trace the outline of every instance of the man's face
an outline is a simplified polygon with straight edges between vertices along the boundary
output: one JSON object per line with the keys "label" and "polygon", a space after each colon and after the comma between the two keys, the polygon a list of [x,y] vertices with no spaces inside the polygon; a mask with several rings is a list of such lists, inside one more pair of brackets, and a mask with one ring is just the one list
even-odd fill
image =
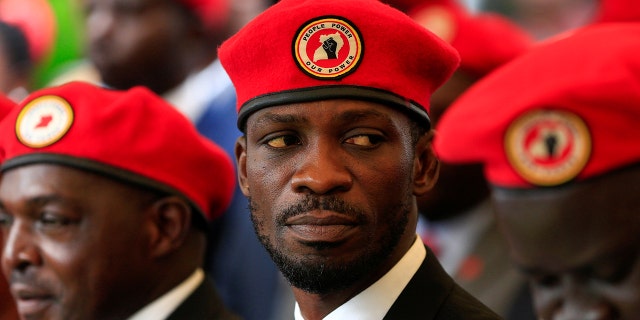
{"label": "man's face", "polygon": [[[178,84],[183,79],[174,77],[185,76],[182,63],[185,45],[190,38],[188,17],[173,0],[86,0],[86,21],[90,58],[99,71],[104,83],[119,89],[125,89],[138,85],[144,85],[159,93]],[[174,82],[169,85],[163,82]]]}
{"label": "man's face", "polygon": [[91,319],[124,318],[140,307],[140,292],[149,288],[141,284],[146,259],[146,233],[143,224],[144,217],[143,202],[148,201],[137,190],[103,177],[56,165],[29,165],[4,172],[0,186],[0,233],[4,242],[4,251],[2,257],[2,268],[9,282],[21,316],[25,319]]}
{"label": "man's face", "polygon": [[[344,100],[330,100],[266,108],[251,115],[247,123],[246,140],[240,139],[236,152],[239,162],[241,187],[250,200],[252,219],[258,236],[282,271],[294,287],[313,293],[326,293],[357,285],[365,286],[377,278],[399,258],[415,239],[416,213],[414,193],[423,191],[414,183],[423,167],[432,164],[433,158],[429,152],[428,165],[415,155],[409,128],[411,120],[404,114],[378,104]],[[422,139],[420,145],[430,148],[429,139]]]}
{"label": "man's face", "polygon": [[494,195],[498,220],[509,244],[513,260],[529,277],[538,315],[543,319],[640,319],[640,196],[640,170],[636,169],[613,174],[570,186],[538,191],[530,190],[517,192],[512,190],[494,189]]}

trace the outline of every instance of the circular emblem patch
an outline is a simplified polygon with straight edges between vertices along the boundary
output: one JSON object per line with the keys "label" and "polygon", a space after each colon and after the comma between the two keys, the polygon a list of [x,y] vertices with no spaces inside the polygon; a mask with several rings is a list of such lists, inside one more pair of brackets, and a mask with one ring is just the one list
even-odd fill
{"label": "circular emblem patch", "polygon": [[576,115],[568,112],[561,111],[537,110],[523,115],[511,124],[506,133],[505,140],[505,150],[509,161],[518,174],[527,181],[535,185],[544,186],[553,186],[567,182],[577,176],[586,165],[591,153],[591,137],[588,128],[582,119]]}
{"label": "circular emblem patch", "polygon": [[73,122],[74,116],[73,110],[67,101],[57,96],[44,96],[35,99],[27,104],[21,111],[17,119],[15,128],[17,136],[20,142],[29,147],[34,148],[40,148],[48,146],[58,141],[67,133]]}
{"label": "circular emblem patch", "polygon": [[293,53],[298,66],[307,74],[318,79],[335,79],[343,77],[355,70],[361,61],[363,54],[363,41],[358,29],[349,21],[340,17],[320,17],[309,22],[300,28],[296,34],[293,45]]}

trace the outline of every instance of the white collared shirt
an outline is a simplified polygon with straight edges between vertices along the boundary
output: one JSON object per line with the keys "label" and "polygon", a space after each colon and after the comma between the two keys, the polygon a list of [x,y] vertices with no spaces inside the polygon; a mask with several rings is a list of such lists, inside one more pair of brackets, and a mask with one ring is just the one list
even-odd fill
{"label": "white collared shirt", "polygon": [[231,80],[218,59],[200,71],[190,75],[187,79],[177,87],[164,94],[163,98],[171,104],[194,123],[203,115],[209,103],[230,86],[232,86]]}
{"label": "white collared shirt", "polygon": [[[422,241],[418,235],[415,241],[411,247],[395,266],[376,282],[366,289],[327,315],[323,320],[340,320],[344,319],[355,320],[378,320],[383,319],[386,314],[417,271],[426,257],[426,250]],[[304,320],[297,302],[295,303],[295,320]]]}
{"label": "white collared shirt", "polygon": [[205,279],[205,275],[203,270],[199,268],[189,277],[179,285],[139,311],[129,318],[128,320],[154,320],[165,319],[182,303],[190,296]]}

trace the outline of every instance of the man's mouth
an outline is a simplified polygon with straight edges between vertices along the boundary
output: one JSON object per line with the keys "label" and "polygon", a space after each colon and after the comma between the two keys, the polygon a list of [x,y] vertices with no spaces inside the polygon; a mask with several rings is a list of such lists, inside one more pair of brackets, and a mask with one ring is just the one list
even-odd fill
{"label": "man's mouth", "polygon": [[14,298],[19,312],[24,317],[31,315],[41,314],[53,304],[54,300],[54,296],[46,291],[42,290],[38,288],[22,284],[12,284],[11,289]]}
{"label": "man's mouth", "polygon": [[330,212],[322,211],[300,215],[293,217],[287,220],[285,224],[293,233],[298,240],[304,242],[338,242],[342,241],[348,237],[358,225],[356,220],[347,216]]}

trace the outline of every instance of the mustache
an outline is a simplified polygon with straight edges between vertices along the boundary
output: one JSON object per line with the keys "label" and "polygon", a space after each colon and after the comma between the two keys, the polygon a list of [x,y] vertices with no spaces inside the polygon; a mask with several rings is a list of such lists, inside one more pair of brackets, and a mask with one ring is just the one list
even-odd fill
{"label": "mustache", "polygon": [[19,284],[24,285],[30,287],[43,289],[47,291],[55,287],[49,282],[39,278],[32,272],[16,271],[12,271],[8,278],[8,282],[11,284]]}
{"label": "mustache", "polygon": [[331,196],[329,197],[318,197],[308,196],[303,199],[289,206],[281,211],[278,216],[277,222],[282,225],[289,219],[295,216],[301,215],[311,211],[320,210],[336,212],[353,218],[360,223],[364,223],[367,221],[368,217],[365,209],[349,203],[339,198]]}

